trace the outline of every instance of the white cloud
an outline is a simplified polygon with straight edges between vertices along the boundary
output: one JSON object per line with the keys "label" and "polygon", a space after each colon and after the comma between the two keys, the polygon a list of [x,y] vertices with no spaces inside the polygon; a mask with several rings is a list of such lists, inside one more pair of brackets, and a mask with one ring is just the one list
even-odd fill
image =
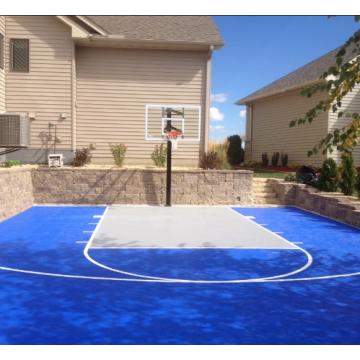
{"label": "white cloud", "polygon": [[210,132],[218,132],[227,133],[228,131],[225,127],[220,125],[216,126],[214,126],[210,125]]}
{"label": "white cloud", "polygon": [[213,102],[226,102],[227,100],[227,98],[228,94],[224,94],[220,93],[221,94],[211,94],[210,101]]}
{"label": "white cloud", "polygon": [[214,107],[210,108],[210,121],[222,121],[224,119],[225,115],[221,113],[220,113],[218,109]]}
{"label": "white cloud", "polygon": [[241,118],[245,118],[246,116],[246,110],[242,110],[241,112],[240,110],[239,117]]}

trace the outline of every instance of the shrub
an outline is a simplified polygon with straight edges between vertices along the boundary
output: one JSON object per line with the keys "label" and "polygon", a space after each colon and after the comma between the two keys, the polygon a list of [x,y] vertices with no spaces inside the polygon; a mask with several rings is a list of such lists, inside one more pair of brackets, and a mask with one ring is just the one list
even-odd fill
{"label": "shrub", "polygon": [[227,138],[229,142],[229,147],[227,153],[227,157],[230,164],[233,165],[239,164],[243,162],[244,160],[244,149],[242,149],[242,141],[239,135],[232,135]]}
{"label": "shrub", "polygon": [[262,154],[262,166],[267,166],[269,162],[269,160],[267,156],[267,153],[266,152]]}
{"label": "shrub", "polygon": [[227,154],[229,147],[230,144],[228,139],[227,138],[222,142],[224,143],[219,143],[211,141],[209,143],[209,151],[212,152],[216,152],[220,160],[220,164],[217,168],[224,170],[231,170],[232,168],[228,160]]}
{"label": "shrub", "polygon": [[252,161],[246,161],[248,162],[244,162],[240,164],[241,166],[248,167],[258,167],[262,166],[262,162]]}
{"label": "shrub", "polygon": [[281,160],[282,166],[287,166],[288,162],[288,154],[284,154],[282,151],[281,156]]}
{"label": "shrub", "polygon": [[289,164],[289,168],[292,169],[297,169],[303,165],[301,164]]}
{"label": "shrub", "polygon": [[165,167],[166,162],[167,158],[167,150],[168,149],[164,148],[164,143],[161,143],[160,148],[157,144],[151,156],[151,158],[154,162],[155,165],[159,167]]}
{"label": "shrub", "polygon": [[221,161],[217,153],[215,152],[208,151],[206,152],[200,152],[200,168],[205,169],[215,169],[219,167],[221,162]]}
{"label": "shrub", "polygon": [[272,157],[272,166],[277,166],[279,158],[280,154],[279,156],[279,152],[275,152]]}
{"label": "shrub", "polygon": [[127,148],[124,144],[118,143],[114,143],[116,144],[109,143],[110,149],[113,155],[115,163],[117,166],[121,167],[125,158],[126,150],[127,152]]}
{"label": "shrub", "polygon": [[4,167],[6,167],[19,166],[20,165],[20,161],[16,160],[7,160],[9,161],[4,161],[3,164]]}
{"label": "shrub", "polygon": [[356,169],[354,163],[353,154],[348,154],[350,155],[346,157],[341,165],[342,172],[339,185],[344,195],[352,195],[355,189],[356,175]]}
{"label": "shrub", "polygon": [[90,149],[86,148],[82,148],[84,149],[77,149],[75,150],[75,154],[73,162],[73,166],[80,167],[90,163],[91,162],[91,158]]}
{"label": "shrub", "polygon": [[339,180],[339,176],[337,168],[337,165],[334,159],[330,158],[326,158],[328,159],[325,159],[321,168],[321,173],[317,184],[317,188],[322,191],[329,192],[335,192],[338,190]]}
{"label": "shrub", "polygon": [[286,174],[284,178],[285,181],[292,182],[296,182],[296,174]]}
{"label": "shrub", "polygon": [[360,200],[360,170],[358,170],[358,171],[355,184],[355,189],[357,192],[358,197]]}

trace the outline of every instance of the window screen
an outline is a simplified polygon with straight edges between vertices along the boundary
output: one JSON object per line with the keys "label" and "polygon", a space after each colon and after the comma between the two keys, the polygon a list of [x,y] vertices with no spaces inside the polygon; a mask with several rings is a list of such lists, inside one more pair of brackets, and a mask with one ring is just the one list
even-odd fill
{"label": "window screen", "polygon": [[12,53],[12,68],[13,70],[24,71],[29,71],[29,40],[17,39],[12,39],[11,41]]}
{"label": "window screen", "polygon": [[4,37],[0,32],[0,69],[4,69]]}

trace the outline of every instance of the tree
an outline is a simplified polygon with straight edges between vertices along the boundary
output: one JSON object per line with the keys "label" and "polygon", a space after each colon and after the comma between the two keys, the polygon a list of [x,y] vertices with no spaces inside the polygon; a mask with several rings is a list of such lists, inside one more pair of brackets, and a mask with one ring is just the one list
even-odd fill
{"label": "tree", "polygon": [[[325,80],[321,84],[308,86],[299,92],[301,96],[310,98],[314,94],[319,91],[325,91],[329,94],[325,101],[321,101],[314,107],[307,112],[304,117],[290,122],[290,127],[311,122],[323,112],[327,112],[331,110],[338,113],[338,118],[344,117],[344,112],[340,111],[342,104],[342,99],[360,83],[360,30],[358,30],[341,48],[335,57],[335,64],[322,74],[319,78]],[[321,139],[319,143],[315,145],[313,149],[308,151],[308,156],[315,154],[325,146],[322,152],[324,155],[328,150],[331,154],[335,146],[341,153],[342,162],[340,166],[340,171],[342,174],[344,160],[352,153],[360,140],[360,116],[358,112],[345,114],[349,119],[349,123],[341,129],[336,129],[332,132],[328,133],[326,137]],[[354,53],[354,60],[343,64],[343,56],[348,52]],[[360,15],[356,15],[355,20],[357,23],[360,19]]]}

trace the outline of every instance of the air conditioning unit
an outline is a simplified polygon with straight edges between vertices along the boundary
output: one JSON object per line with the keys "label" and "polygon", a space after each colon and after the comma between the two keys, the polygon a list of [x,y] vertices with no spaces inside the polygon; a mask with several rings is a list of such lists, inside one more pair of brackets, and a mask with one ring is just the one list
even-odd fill
{"label": "air conditioning unit", "polygon": [[30,119],[27,115],[20,113],[7,112],[0,115],[0,147],[6,148],[7,147],[30,147]]}

